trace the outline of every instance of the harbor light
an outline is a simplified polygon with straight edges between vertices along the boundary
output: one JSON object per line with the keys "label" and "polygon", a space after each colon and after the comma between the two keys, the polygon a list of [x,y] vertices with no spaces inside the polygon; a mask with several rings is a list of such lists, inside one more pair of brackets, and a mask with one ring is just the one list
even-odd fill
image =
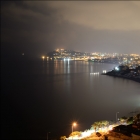
{"label": "harbor light", "polygon": [[106,70],[103,70],[103,73],[106,73]]}
{"label": "harbor light", "polygon": [[42,56],[42,59],[46,58],[44,57],[46,56]]}
{"label": "harbor light", "polygon": [[115,67],[115,70],[119,71],[119,68],[117,67]]}

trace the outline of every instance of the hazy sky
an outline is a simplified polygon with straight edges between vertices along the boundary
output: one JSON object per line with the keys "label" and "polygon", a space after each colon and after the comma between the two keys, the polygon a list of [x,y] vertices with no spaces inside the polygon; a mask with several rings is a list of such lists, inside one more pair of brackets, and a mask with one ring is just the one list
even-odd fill
{"label": "hazy sky", "polygon": [[20,54],[23,52],[28,55],[32,54],[37,55],[44,54],[54,49],[58,48],[71,49],[79,51],[94,52],[107,52],[130,53],[136,53],[140,54],[140,1],[34,1],[10,2],[1,2],[1,31],[2,53],[12,54]]}

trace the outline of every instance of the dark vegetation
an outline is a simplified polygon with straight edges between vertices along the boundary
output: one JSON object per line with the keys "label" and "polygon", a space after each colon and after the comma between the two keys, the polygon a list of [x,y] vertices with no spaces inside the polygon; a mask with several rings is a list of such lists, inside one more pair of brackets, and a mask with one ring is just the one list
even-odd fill
{"label": "dark vegetation", "polygon": [[119,77],[127,79],[133,80],[137,82],[140,82],[140,66],[138,66],[135,68],[130,68],[127,66],[119,66],[115,69],[114,67],[114,70],[110,71],[105,74],[106,75],[117,77]]}

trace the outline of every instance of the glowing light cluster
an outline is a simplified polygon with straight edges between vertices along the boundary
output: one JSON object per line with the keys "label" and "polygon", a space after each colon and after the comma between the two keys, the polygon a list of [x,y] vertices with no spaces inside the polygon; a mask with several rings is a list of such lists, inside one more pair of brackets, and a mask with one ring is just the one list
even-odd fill
{"label": "glowing light cluster", "polygon": [[115,67],[115,70],[119,71],[119,68],[117,67]]}
{"label": "glowing light cluster", "polygon": [[109,130],[112,130],[113,128],[114,127],[110,125],[109,128]]}
{"label": "glowing light cluster", "polygon": [[64,62],[66,59],[68,61],[72,59],[68,58],[64,58]]}
{"label": "glowing light cluster", "polygon": [[89,74],[94,74],[95,75],[99,74],[99,72],[95,72],[97,73],[91,73]]}
{"label": "glowing light cluster", "polygon": [[[78,140],[91,136],[93,134],[95,134],[95,130],[87,130],[83,132],[82,131],[80,136],[77,135],[71,136],[65,139],[68,140],[76,140],[74,139]],[[106,133],[111,130],[113,129],[114,125],[110,125],[107,127],[99,128],[98,132],[102,133]]]}
{"label": "glowing light cluster", "polygon": [[42,56],[42,59],[46,58],[44,57],[46,56]]}
{"label": "glowing light cluster", "polygon": [[106,73],[106,70],[103,70],[103,73]]}
{"label": "glowing light cluster", "polygon": [[80,139],[78,140],[82,139],[76,135],[74,136],[72,138],[72,136],[68,138],[65,139],[68,140],[75,140],[76,138],[76,140]]}
{"label": "glowing light cluster", "polygon": [[77,135],[66,138],[68,140],[75,140],[73,139],[79,140],[86,137],[90,136],[91,134],[95,132],[95,130],[89,130],[82,132],[80,136]]}
{"label": "glowing light cluster", "polygon": [[89,130],[84,132],[83,132],[81,137],[83,138],[86,137],[90,136],[91,134],[95,132],[95,130]]}

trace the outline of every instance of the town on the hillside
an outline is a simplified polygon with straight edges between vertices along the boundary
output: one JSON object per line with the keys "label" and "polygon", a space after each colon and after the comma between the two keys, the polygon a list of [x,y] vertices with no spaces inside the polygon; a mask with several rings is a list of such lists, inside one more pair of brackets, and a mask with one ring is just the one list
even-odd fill
{"label": "town on the hillside", "polygon": [[110,63],[119,65],[112,70],[113,71],[106,72],[106,70],[101,74],[106,75],[112,76],[119,77],[136,81],[136,82],[140,82],[140,55],[138,54],[128,54],[110,53],[105,53],[95,52],[91,53],[87,52],[83,52],[71,50],[59,49],[57,49],[53,51],[48,53],[47,54],[46,56],[42,56],[43,60],[45,59],[49,60],[53,60],[72,61],[72,60],[79,61],[87,61],[95,63]]}
{"label": "town on the hillside", "polygon": [[111,63],[126,64],[130,66],[133,66],[140,65],[140,55],[138,54],[125,54],[113,53],[109,53],[93,52],[91,53],[87,52],[83,52],[71,50],[59,49],[57,49],[48,53],[46,54],[48,55],[41,57],[44,58],[46,57],[47,59],[56,60],[78,60],[98,62],[105,63]]}

